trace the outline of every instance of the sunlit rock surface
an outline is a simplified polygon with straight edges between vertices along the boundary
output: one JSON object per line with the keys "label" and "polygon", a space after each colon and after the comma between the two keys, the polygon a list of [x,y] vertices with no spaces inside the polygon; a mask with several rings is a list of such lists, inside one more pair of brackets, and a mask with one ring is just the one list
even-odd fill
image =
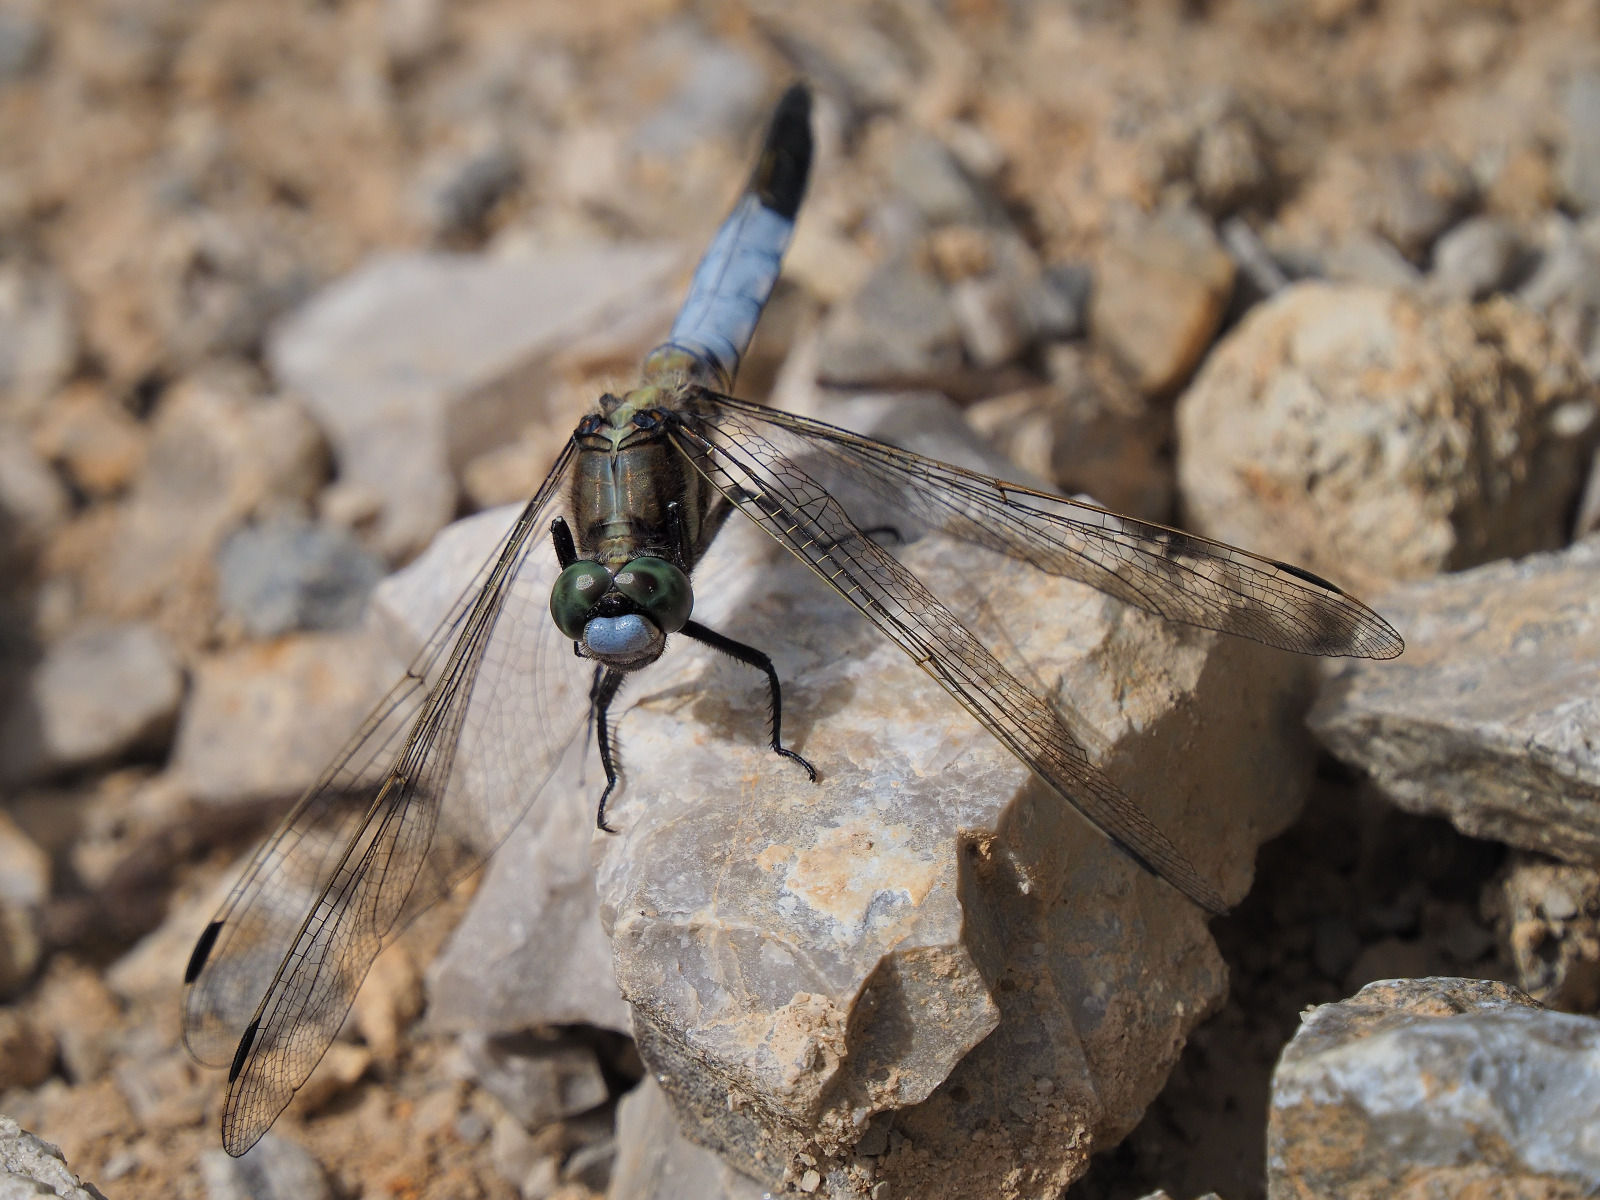
{"label": "sunlit rock surface", "polygon": [[1408,811],[1445,816],[1463,832],[1590,865],[1600,850],[1600,760],[1593,737],[1598,713],[1593,681],[1600,656],[1600,539],[1590,538],[1560,551],[1396,587],[1381,598],[1380,609],[1408,641],[1405,655],[1389,663],[1346,663],[1335,669],[1310,716],[1311,726],[1334,754],[1367,772],[1383,794]]}
{"label": "sunlit rock surface", "polygon": [[[915,1196],[1051,1196],[1132,1126],[1161,1085],[1189,1029],[1223,997],[1225,973],[1200,911],[1138,868],[1084,822],[875,630],[753,529],[732,525],[697,578],[700,620],[770,652],[785,683],[785,738],[820,769],[818,785],[765,747],[764,685],[752,670],[683,643],[626,691],[615,712],[626,781],[611,809],[620,835],[597,842],[602,909],[641,1050],[690,1133],[769,1186],[817,1171],[822,1195],[866,1196],[877,1181]],[[1163,622],[972,548],[929,537],[906,548],[904,560],[1037,687],[1075,705],[1094,756],[1228,897],[1243,896],[1256,846],[1293,819],[1309,772],[1308,742],[1299,727],[1301,664],[1284,655]],[[886,1124],[894,1136],[866,1154],[856,1144]]]}
{"label": "sunlit rock surface", "polygon": [[[676,637],[661,662],[632,679],[612,710],[623,779],[610,811],[619,835],[592,839],[592,812],[604,777],[594,756],[573,752],[490,871],[474,907],[432,976],[432,1020],[496,1031],[557,1019],[610,1024],[617,987],[632,1007],[632,1031],[686,1132],[770,1189],[788,1180],[826,1196],[868,1196],[878,1183],[919,1198],[1052,1196],[1133,1126],[1163,1083],[1188,1031],[1223,998],[1226,974],[1201,912],[1102,838],[849,606],[756,529],[735,515],[695,575],[696,620],[771,654],[784,685],[784,740],[818,766],[818,784],[767,747],[766,687],[758,672]],[[1158,619],[982,550],[905,528],[902,558],[1023,678],[1063,705],[1092,756],[1230,899],[1245,894],[1257,845],[1294,819],[1310,773],[1303,660]],[[420,637],[512,519],[504,509],[455,526],[417,565],[381,588],[373,605],[399,639]],[[614,984],[566,964],[587,961],[601,922],[612,939]],[[581,868],[592,840],[601,921],[584,916]],[[554,575],[553,556],[536,549],[523,578],[532,595]],[[887,400],[851,411],[880,425],[897,412]],[[940,423],[920,408],[919,450]],[[571,1016],[582,978],[591,1011]],[[863,525],[895,521],[896,513],[860,513]],[[551,669],[589,671],[587,664],[565,657]]]}
{"label": "sunlit rock surface", "polygon": [[1593,1115],[1600,1100],[1600,1020],[1545,1010],[1517,989],[1494,981],[1448,978],[1376,981],[1348,1000],[1311,1009],[1274,1072],[1268,1138],[1268,1200],[1314,1200],[1334,1196],[1356,1200],[1433,1196],[1536,1197],[1545,1200],[1576,1200],[1600,1188],[1600,1158],[1593,1136]]}

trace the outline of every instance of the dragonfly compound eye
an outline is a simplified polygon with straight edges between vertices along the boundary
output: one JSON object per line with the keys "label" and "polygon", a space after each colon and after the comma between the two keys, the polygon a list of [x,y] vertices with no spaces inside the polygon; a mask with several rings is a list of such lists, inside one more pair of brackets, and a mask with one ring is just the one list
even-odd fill
{"label": "dragonfly compound eye", "polygon": [[615,589],[632,601],[659,626],[663,633],[676,633],[686,624],[693,609],[693,592],[688,576],[674,564],[661,558],[647,556],[632,560],[617,573],[614,580]]}
{"label": "dragonfly compound eye", "polygon": [[551,614],[557,626],[565,636],[575,641],[582,639],[588,614],[595,603],[612,588],[612,576],[601,564],[591,561],[580,561],[571,564],[560,573],[552,589],[550,601]]}

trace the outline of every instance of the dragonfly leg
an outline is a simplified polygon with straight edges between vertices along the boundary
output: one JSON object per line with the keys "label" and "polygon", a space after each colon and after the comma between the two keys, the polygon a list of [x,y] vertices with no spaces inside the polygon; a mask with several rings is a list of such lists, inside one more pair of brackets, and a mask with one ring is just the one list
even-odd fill
{"label": "dragonfly leg", "polygon": [[610,669],[597,669],[590,696],[592,721],[598,747],[607,782],[597,808],[597,828],[613,834],[618,831],[606,823],[605,815],[607,803],[616,786],[618,778],[613,755],[613,747],[608,724],[608,710],[625,680],[625,672]]}
{"label": "dragonfly leg", "polygon": [[556,516],[551,523],[550,530],[556,556],[560,567],[564,570],[578,559],[575,544],[568,524],[562,516]]}
{"label": "dragonfly leg", "polygon": [[672,543],[673,558],[677,566],[686,572],[690,571],[690,543],[687,523],[682,505],[677,501],[670,501],[667,506],[667,514]]}
{"label": "dragonfly leg", "polygon": [[817,771],[809,761],[797,753],[787,749],[781,743],[781,686],[771,658],[761,651],[720,634],[690,619],[680,631],[683,635],[723,653],[736,660],[763,671],[767,675],[770,703],[771,747],[773,751],[800,764],[807,772],[813,783],[817,781]]}

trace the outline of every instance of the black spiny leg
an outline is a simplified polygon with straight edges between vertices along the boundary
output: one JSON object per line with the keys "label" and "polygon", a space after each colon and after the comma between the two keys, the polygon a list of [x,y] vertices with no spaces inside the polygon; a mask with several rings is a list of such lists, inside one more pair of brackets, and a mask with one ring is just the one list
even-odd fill
{"label": "black spiny leg", "polygon": [[783,747],[781,743],[781,686],[772,660],[765,653],[720,634],[692,620],[685,624],[680,633],[765,673],[769,687],[771,726],[771,747],[773,751],[800,764],[807,772],[813,784],[817,779],[817,772],[811,763],[799,754]]}
{"label": "black spiny leg", "polygon": [[612,669],[597,669],[590,697],[594,731],[607,781],[597,809],[597,827],[602,831],[613,833],[618,832],[606,823],[605,814],[607,803],[617,783],[617,778],[608,723],[608,710],[625,680],[625,673]]}

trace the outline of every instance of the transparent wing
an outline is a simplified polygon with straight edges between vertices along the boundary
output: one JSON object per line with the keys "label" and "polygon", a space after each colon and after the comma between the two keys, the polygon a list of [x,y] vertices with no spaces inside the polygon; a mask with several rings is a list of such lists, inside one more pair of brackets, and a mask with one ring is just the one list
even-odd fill
{"label": "transparent wing", "polygon": [[254,858],[196,947],[186,977],[185,1042],[200,1061],[231,1067],[223,1118],[223,1144],[231,1154],[242,1154],[267,1130],[332,1042],[374,958],[419,912],[441,898],[503,840],[545,786],[587,718],[589,677],[547,615],[548,590],[556,571],[553,554],[540,554],[553,502],[563,495],[575,452],[571,445],[399,682]]}
{"label": "transparent wing", "polygon": [[808,442],[788,434],[784,425],[754,420],[743,405],[727,405],[719,399],[707,405],[706,419],[679,424],[672,434],[675,444],[722,495],[752,518],[879,627],[1002,742],[1136,860],[1204,908],[1219,914],[1227,912],[1224,900],[1144,814],[1092,764],[1053,707],[1013,676],[909,571],[858,529],[838,502],[797,463],[807,458]]}
{"label": "transparent wing", "polygon": [[1301,569],[1232,546],[944,464],[826,424],[719,395],[703,393],[701,402],[721,426],[736,418],[744,428],[783,432],[805,445],[808,469],[825,484],[835,474],[875,493],[926,526],[1027,562],[1050,574],[1074,579],[1154,614],[1301,653],[1386,659],[1404,650],[1400,636],[1381,616],[1331,583]]}

